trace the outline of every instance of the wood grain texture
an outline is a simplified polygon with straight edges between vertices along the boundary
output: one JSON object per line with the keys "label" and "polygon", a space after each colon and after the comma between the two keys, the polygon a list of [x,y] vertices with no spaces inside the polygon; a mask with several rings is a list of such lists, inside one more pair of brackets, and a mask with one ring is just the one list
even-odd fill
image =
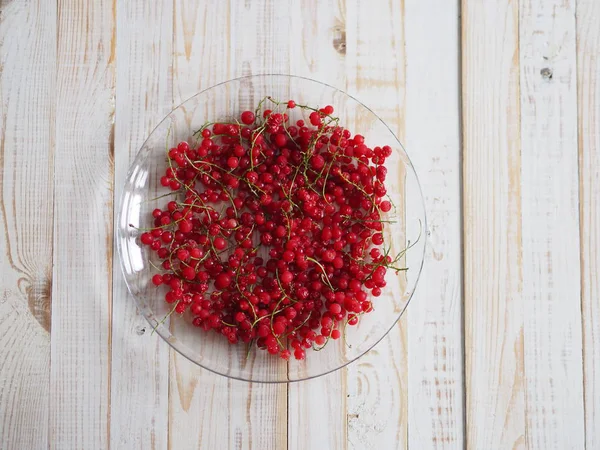
{"label": "wood grain texture", "polygon": [[115,97],[114,87],[115,55],[115,2],[108,2],[59,0],[58,5],[57,90],[56,123],[56,160],[61,162],[55,166],[54,233],[54,254],[50,390],[50,439],[52,448],[106,448],[109,442],[111,336],[113,201],[113,128]]}
{"label": "wood grain texture", "polygon": [[[294,49],[292,33],[285,27],[280,26],[285,23],[291,23],[290,10],[291,1],[283,1],[260,3],[246,1],[243,8],[239,3],[233,3],[234,19],[232,26],[232,42],[237,43],[233,55],[234,77],[265,73],[289,73]],[[246,383],[231,383],[230,390],[233,399],[232,406],[234,412],[241,404],[246,406],[245,426],[249,443],[245,443],[246,434],[237,431],[237,448],[276,450],[287,448],[289,432],[288,427],[288,405],[290,401],[288,397],[289,385],[244,384]],[[247,29],[249,23],[254,26]],[[238,396],[240,390],[244,395]],[[248,388],[247,392],[241,388]]]}
{"label": "wood grain texture", "polygon": [[[262,450],[463,449],[600,449],[600,129],[600,3],[596,0],[426,0],[224,1],[171,0],[149,1],[0,0],[0,223],[2,227],[0,274],[0,449],[258,449]],[[374,109],[404,142],[423,185],[430,229],[424,272],[408,312],[384,342],[348,368],[317,379],[285,386],[236,382],[197,368],[154,336],[125,290],[113,248],[114,215],[127,168],[145,137],[171,108],[206,87],[238,76],[274,72],[307,76],[344,89]]]}
{"label": "wood grain texture", "polygon": [[528,447],[536,449],[584,449],[584,423],[580,284],[578,167],[577,144],[577,118],[575,1],[551,1],[527,0],[520,2],[520,39],[521,133],[522,254],[524,314],[524,352],[526,383],[526,434]]}
{"label": "wood grain texture", "polygon": [[[340,0],[319,1],[312,0],[304,2],[290,2],[289,16],[291,47],[294,51],[290,63],[290,73],[308,77],[342,89],[346,88],[347,73],[346,68],[346,32],[347,28],[345,2]],[[342,369],[326,376],[312,380],[291,384],[289,388],[288,417],[288,450],[303,450],[307,448],[346,449],[348,439],[347,432],[348,414],[347,407],[346,370]]]}
{"label": "wood grain texture", "polygon": [[408,449],[464,449],[463,416],[462,285],[461,255],[460,116],[459,3],[442,0],[406,0],[404,17],[406,41],[406,146],[421,181],[428,217],[428,247],[419,284],[409,307],[408,334],[409,375],[408,394]]}
{"label": "wood grain texture", "polygon": [[42,448],[48,447],[48,419],[50,364],[50,318],[52,279],[53,202],[54,120],[56,45],[56,5],[52,3],[26,4],[18,2],[1,1],[0,6],[0,222],[4,235],[0,242],[0,275],[0,447],[4,449]]}
{"label": "wood grain texture", "polygon": [[466,392],[466,437],[468,449],[521,449],[526,447],[523,321],[524,309],[523,277],[521,218],[523,208],[521,204],[521,172],[518,27],[518,3],[511,1],[484,2],[465,0],[462,4],[462,69],[464,266],[464,285],[465,307],[464,315]]}
{"label": "wood grain texture", "polygon": [[600,126],[600,3],[593,0],[579,0],[576,5],[578,98],[580,202],[581,276],[583,326],[583,340],[586,449],[600,449],[600,358],[600,206]]}
{"label": "wood grain texture", "polygon": [[[405,142],[406,75],[405,18],[404,2],[388,1],[364,2],[352,0],[346,2],[347,68],[347,87],[349,92],[370,107],[385,122],[401,141]],[[347,401],[348,427],[348,448],[353,449],[385,448],[404,449],[408,446],[408,354],[407,325],[411,311],[407,311],[385,339],[358,361],[348,367],[347,372],[348,397]],[[354,125],[360,129],[360,120]]]}
{"label": "wood grain texture", "polygon": [[[117,2],[116,88],[115,137],[115,185],[114,194],[115,216],[118,209],[124,181],[128,168],[143,142],[153,129],[172,108],[172,54],[173,2],[169,0],[154,2]],[[112,339],[110,449],[163,449],[167,448],[169,353],[169,347],[157,335],[151,336],[152,329],[138,311],[124,283],[119,263],[115,258],[114,265]]]}
{"label": "wood grain texture", "polygon": [[[171,351],[169,383],[169,416],[168,449],[190,448],[235,448],[236,434],[241,434],[248,440],[249,433],[244,412],[239,406],[231,415],[229,409],[231,397],[229,382],[225,379],[199,368],[177,353]],[[177,105],[198,92],[231,77],[231,56],[229,49],[231,23],[229,2],[222,3],[219,8],[211,8],[206,2],[190,2],[183,0],[176,0],[174,4],[173,55],[173,106]],[[240,396],[247,395],[247,386],[236,384],[241,387]]]}
{"label": "wood grain texture", "polygon": [[[286,71],[289,51],[285,29],[280,35],[275,33],[275,25],[285,13],[280,2],[265,4],[226,2],[216,8],[208,2],[190,2],[186,0],[175,0],[174,15],[173,103],[177,105],[198,92],[215,84],[245,74]],[[286,425],[287,385],[252,384],[228,379],[201,369],[172,351],[170,368],[169,409],[169,449],[210,448],[278,450],[286,446]]]}

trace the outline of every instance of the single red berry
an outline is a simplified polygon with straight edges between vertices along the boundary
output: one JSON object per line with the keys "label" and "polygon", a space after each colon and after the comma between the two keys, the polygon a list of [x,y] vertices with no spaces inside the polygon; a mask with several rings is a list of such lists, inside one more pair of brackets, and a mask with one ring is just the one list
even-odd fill
{"label": "single red berry", "polygon": [[193,227],[191,223],[187,220],[181,220],[178,225],[179,230],[184,233],[189,233],[192,229]]}
{"label": "single red berry", "polygon": [[333,314],[339,314],[342,310],[341,306],[339,304],[335,303],[334,303],[329,306],[329,311]]}
{"label": "single red berry", "polygon": [[276,322],[273,326],[273,331],[276,336],[278,336],[282,335],[285,331],[285,325],[284,325],[280,322]]}
{"label": "single red berry", "polygon": [[255,116],[253,112],[249,111],[246,111],[242,112],[240,117],[243,124],[249,125],[253,123],[255,119]]}
{"label": "single red berry", "polygon": [[182,141],[177,145],[177,149],[180,153],[184,153],[188,151],[190,148],[188,143],[184,141]]}
{"label": "single red berry", "polygon": [[218,250],[222,250],[226,248],[227,244],[225,239],[221,237],[216,237],[213,242],[214,247]]}
{"label": "single red berry", "polygon": [[319,113],[315,111],[316,112],[312,112],[309,116],[310,123],[314,126],[318,126],[322,124],[322,120],[320,115]]}
{"label": "single red berry", "polygon": [[197,316],[198,315],[201,313],[202,309],[201,305],[198,303],[192,303],[190,307],[190,311],[193,312],[191,313]]}
{"label": "single red berry", "polygon": [[316,170],[320,170],[324,167],[325,163],[323,156],[319,155],[315,155],[311,157],[310,162],[312,168]]}
{"label": "single red berry", "polygon": [[196,273],[194,269],[193,268],[188,266],[189,267],[185,267],[182,271],[183,276],[188,280],[192,280],[196,277]]}
{"label": "single red berry", "polygon": [[232,169],[234,169],[238,167],[239,163],[239,158],[235,157],[236,156],[232,156],[228,158],[227,163],[228,167]]}
{"label": "single red berry", "polygon": [[304,360],[306,356],[306,355],[305,351],[299,348],[298,348],[294,350],[294,355],[295,359],[300,360]]}
{"label": "single red berry", "polygon": [[287,284],[291,283],[294,277],[291,271],[284,271],[281,275],[280,277],[281,281],[283,284]]}
{"label": "single red berry", "polygon": [[314,341],[316,345],[317,345],[321,346],[325,344],[326,340],[326,337],[322,335],[317,335]]}
{"label": "single red berry", "polygon": [[223,272],[218,275],[215,279],[215,287],[220,290],[227,288],[231,283],[231,276],[228,274]]}
{"label": "single red berry", "polygon": [[246,175],[246,180],[247,178],[248,182],[253,184],[257,182],[258,180],[258,174],[254,171],[249,171]]}
{"label": "single red berry", "polygon": [[279,147],[284,147],[287,142],[287,138],[284,133],[279,133],[274,135],[273,140],[274,144],[278,146]]}

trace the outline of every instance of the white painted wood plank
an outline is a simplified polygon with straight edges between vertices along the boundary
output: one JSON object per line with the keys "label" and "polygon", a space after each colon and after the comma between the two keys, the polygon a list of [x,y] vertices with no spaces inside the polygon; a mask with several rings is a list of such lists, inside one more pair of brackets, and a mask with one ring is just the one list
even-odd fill
{"label": "white painted wood plank", "polygon": [[[290,28],[290,46],[293,50],[289,71],[293,74],[308,77],[342,89],[346,89],[346,19],[344,2],[335,0],[325,1],[314,0],[303,2],[290,2],[291,7],[288,12]],[[343,369],[316,379],[289,385],[288,417],[288,450],[303,450],[308,448],[343,449],[347,447],[346,371]]]}
{"label": "white painted wood plank", "polygon": [[300,450],[309,448],[338,449],[345,449],[347,444],[346,415],[346,401],[345,368],[318,378],[291,384],[289,388],[288,417],[288,450]]}
{"label": "white painted wood plank", "polygon": [[0,263],[0,446],[4,449],[44,448],[48,447],[48,418],[50,362],[50,351],[53,219],[52,201],[53,197],[54,131],[53,127],[56,50],[56,3],[31,2],[31,3],[0,1],[0,221],[4,236],[0,241],[0,252],[3,256]]}
{"label": "white painted wood plank", "polygon": [[[289,52],[287,44],[287,31],[280,26],[285,4],[280,3],[230,2],[221,4],[219,9],[209,2],[193,2],[185,0],[175,0],[173,98],[175,106],[196,93],[217,83],[244,74],[286,71]],[[172,351],[170,370],[169,421],[169,448],[221,448],[278,450],[286,446],[286,417],[287,385],[251,384],[228,379],[201,369]]]}
{"label": "white painted wood plank", "polygon": [[575,1],[525,0],[520,3],[521,145],[522,242],[523,246],[524,352],[525,358],[527,421],[527,446],[536,449],[584,449],[584,423],[580,286],[578,166],[577,143],[576,39]]}
{"label": "white painted wood plank", "polygon": [[[117,13],[115,147],[115,173],[114,206],[117,213],[125,177],[129,166],[146,137],[170,110],[172,103],[172,46],[173,2],[169,0],[138,2],[117,2]],[[122,276],[119,262],[115,257],[114,264],[112,340],[110,448],[115,449],[166,449],[168,432],[168,398],[169,348],[158,335],[151,336],[151,328],[137,310],[133,298],[129,295]]]}
{"label": "white painted wood plank", "polygon": [[442,0],[407,0],[405,4],[406,64],[406,147],[421,181],[428,217],[428,245],[424,267],[418,287],[409,307],[408,334],[408,368],[409,372],[408,395],[408,448],[425,449],[463,449],[463,393],[461,240],[460,131],[460,64],[459,3]]}
{"label": "white painted wood plank", "polygon": [[115,21],[115,2],[108,2],[59,0],[58,5],[58,22],[56,134],[54,255],[50,390],[50,439],[52,448],[106,448],[109,443],[111,331],[112,275],[113,128],[114,108]]}
{"label": "white painted wood plank", "polygon": [[[355,95],[374,111],[398,137],[401,142],[405,142],[406,71],[404,2],[385,1],[365,2],[355,0],[346,2],[347,68],[347,87],[350,94]],[[407,311],[385,339],[372,350],[347,369],[347,391],[348,449],[405,449],[408,445],[408,349],[407,333],[410,311]],[[401,211],[404,207],[396,201],[398,207]]]}
{"label": "white painted wood plank", "polygon": [[468,449],[525,449],[525,385],[523,365],[523,302],[527,301],[523,294],[521,216],[522,212],[520,187],[521,169],[519,102],[518,4],[507,0],[494,2],[463,0],[462,5],[462,99],[463,123],[463,242],[464,259],[466,411],[466,437]]}
{"label": "white painted wood plank", "polygon": [[578,0],[576,4],[578,100],[580,199],[580,233],[581,239],[582,293],[584,378],[586,449],[600,449],[600,274],[600,91],[600,3],[594,0]]}

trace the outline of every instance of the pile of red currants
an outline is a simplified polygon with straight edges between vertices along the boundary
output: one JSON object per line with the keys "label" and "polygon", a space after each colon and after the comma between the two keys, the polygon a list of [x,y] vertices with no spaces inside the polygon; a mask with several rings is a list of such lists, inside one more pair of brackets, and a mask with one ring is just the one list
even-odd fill
{"label": "pile of red currants", "polygon": [[[254,345],[284,359],[304,359],[308,348],[320,349],[331,339],[339,339],[347,325],[357,325],[360,316],[373,310],[372,300],[381,295],[387,270],[406,270],[397,266],[401,254],[393,258],[384,244],[384,216],[394,207],[387,198],[385,161],[393,152],[389,146],[370,148],[361,136],[341,127],[332,107],[314,108],[291,101],[281,103],[267,96],[254,111],[245,111],[231,123],[206,123],[194,135],[195,145],[183,141],[166,152],[167,169],[159,181],[175,197],[163,208],[152,211],[154,227],[140,234],[140,241],[152,250],[157,272],[152,278],[153,285],[166,286],[165,301],[173,305],[172,312],[191,315],[193,326],[219,333],[232,344],[242,342]],[[308,120],[291,121],[289,116],[298,111],[307,114]]]}

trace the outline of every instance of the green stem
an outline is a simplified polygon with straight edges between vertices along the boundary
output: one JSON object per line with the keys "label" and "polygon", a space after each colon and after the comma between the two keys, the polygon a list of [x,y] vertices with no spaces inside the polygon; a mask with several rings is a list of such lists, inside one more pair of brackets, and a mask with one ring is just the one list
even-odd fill
{"label": "green stem", "polygon": [[332,291],[335,291],[332,285],[331,284],[324,267],[316,260],[310,257],[307,257],[306,259],[314,263],[320,268],[323,273],[323,276],[324,280],[328,285]]}
{"label": "green stem", "polygon": [[153,335],[157,328],[165,322],[168,317],[174,312],[178,303],[176,301],[172,309],[163,317],[161,321],[156,324],[153,328],[151,335]]}

